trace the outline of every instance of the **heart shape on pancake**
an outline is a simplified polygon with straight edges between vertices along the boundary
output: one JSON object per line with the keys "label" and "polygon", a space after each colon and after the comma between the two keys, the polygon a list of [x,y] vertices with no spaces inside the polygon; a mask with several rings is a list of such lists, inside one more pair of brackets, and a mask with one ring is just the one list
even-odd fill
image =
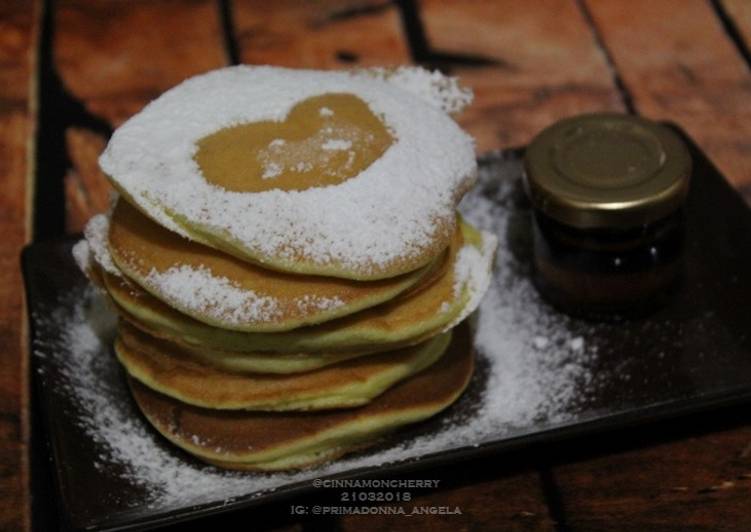
{"label": "heart shape on pancake", "polygon": [[284,121],[263,121],[238,125],[222,129],[199,140],[195,159],[208,182],[232,191],[243,192],[260,192],[273,189],[288,190],[302,190],[316,186],[336,185],[360,173],[381,157],[394,140],[383,123],[360,98],[351,94],[326,94],[305,99],[294,106]]}
{"label": "heart shape on pancake", "polygon": [[[214,71],[188,80],[163,94],[116,130],[99,161],[102,169],[128,201],[166,229],[244,260],[278,271],[362,280],[386,279],[423,267],[447,247],[456,227],[455,207],[474,181],[477,167],[472,139],[461,130],[441,105],[464,93],[440,74],[417,70],[420,75],[377,77],[364,73],[239,66]],[[325,132],[327,120],[337,126]],[[311,157],[298,157],[310,147]]]}

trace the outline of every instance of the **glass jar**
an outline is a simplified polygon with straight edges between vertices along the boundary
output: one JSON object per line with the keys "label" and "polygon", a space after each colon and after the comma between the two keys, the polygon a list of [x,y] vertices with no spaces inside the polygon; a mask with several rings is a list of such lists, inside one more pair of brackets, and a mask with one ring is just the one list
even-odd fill
{"label": "glass jar", "polygon": [[533,222],[534,282],[541,294],[555,306],[574,315],[596,318],[647,313],[666,303],[681,279],[684,240],[683,205],[688,189],[692,165],[690,155],[681,139],[667,127],[635,116],[605,113],[574,117],[555,123],[536,136],[525,153],[525,189],[534,208]]}

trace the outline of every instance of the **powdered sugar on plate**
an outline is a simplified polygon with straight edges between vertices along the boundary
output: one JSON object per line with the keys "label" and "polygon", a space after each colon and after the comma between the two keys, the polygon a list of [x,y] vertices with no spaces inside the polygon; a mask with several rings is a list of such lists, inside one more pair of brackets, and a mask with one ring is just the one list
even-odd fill
{"label": "powdered sugar on plate", "polygon": [[[422,254],[431,244],[437,224],[452,226],[457,193],[470,185],[476,173],[473,142],[444,111],[443,107],[456,108],[470,94],[440,74],[408,69],[382,75],[344,72],[295,70],[270,67],[237,66],[214,71],[190,79],[163,94],[116,130],[99,162],[103,170],[130,199],[161,225],[182,235],[212,245],[207,235],[221,239],[235,254],[263,261],[298,261],[304,256],[309,272],[333,275],[342,268],[373,279],[390,264]],[[225,127],[264,120],[281,121],[297,102],[326,93],[352,93],[363,99],[384,122],[396,140],[381,157],[355,177],[336,185],[288,192],[276,189],[255,193],[234,192],[208,183],[194,159],[198,140]],[[276,168],[268,166],[266,178],[273,179]]]}
{"label": "powdered sugar on plate", "polygon": [[542,304],[510,247],[506,234],[512,234],[511,179],[502,178],[519,174],[519,161],[501,159],[486,166],[477,189],[469,194],[462,205],[462,213],[470,222],[497,235],[503,244],[498,247],[491,287],[474,319],[479,370],[468,393],[446,414],[374,449],[314,469],[293,473],[258,474],[226,472],[194,462],[168,444],[143,421],[129,399],[122,374],[110,350],[114,326],[112,313],[91,293],[72,292],[50,315],[34,316],[38,339],[33,346],[36,355],[45,358],[44,364],[54,364],[63,375],[65,392],[77,406],[76,416],[81,433],[75,437],[93,439],[101,449],[97,467],[105,475],[123,474],[147,494],[136,503],[158,508],[231,500],[330,474],[385,464],[499,439],[573,419],[594,378],[589,369],[597,357],[585,340],[568,331],[566,319]]}

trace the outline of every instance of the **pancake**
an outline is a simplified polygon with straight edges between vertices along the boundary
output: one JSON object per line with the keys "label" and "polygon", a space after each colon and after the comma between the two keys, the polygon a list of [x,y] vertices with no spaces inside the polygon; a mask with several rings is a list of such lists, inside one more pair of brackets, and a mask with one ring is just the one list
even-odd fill
{"label": "pancake", "polygon": [[[123,318],[152,335],[172,340],[182,344],[239,352],[310,353],[350,351],[368,352],[390,350],[424,341],[454,325],[475,309],[485,288],[472,282],[475,277],[489,278],[494,252],[495,239],[492,235],[482,234],[462,221],[460,237],[455,237],[449,252],[450,257],[448,266],[440,275],[397,299],[343,318],[315,326],[278,333],[242,333],[209,327],[177,312],[120,278],[104,274],[106,289],[119,308]],[[477,255],[477,259],[469,264],[459,258],[468,256],[469,250]]]}
{"label": "pancake", "polygon": [[181,343],[156,336],[147,332],[143,326],[138,327],[123,319],[119,326],[119,331],[128,330],[147,335],[154,338],[166,341],[184,358],[192,359],[203,364],[228,373],[259,373],[284,375],[311,371],[347,360],[378,352],[377,348],[358,351],[299,353],[243,352],[221,350]]}
{"label": "pancake", "polygon": [[189,358],[174,344],[151,337],[127,327],[122,327],[114,346],[117,357],[130,375],[154,390],[186,403],[206,408],[278,411],[297,410],[315,410],[358,406],[368,402],[396,383],[420,371],[434,363],[445,351],[451,336],[450,331],[416,346],[347,361],[314,371],[289,375],[257,374],[235,374],[218,370]]}
{"label": "pancake", "polygon": [[416,271],[386,280],[366,282],[307,275],[293,275],[273,271],[245,262],[219,251],[188,240],[159,226],[120,198],[115,207],[109,225],[109,250],[114,264],[128,277],[159,300],[199,321],[215,327],[248,332],[278,332],[335,319],[388,301],[416,284],[448,258],[443,252],[430,264]]}
{"label": "pancake", "polygon": [[170,441],[199,458],[229,468],[260,470],[276,470],[305,467],[375,443],[379,437],[403,426],[421,421],[443,410],[459,397],[469,382],[474,366],[474,359],[467,324],[458,327],[445,355],[429,368],[397,384],[366,405],[357,408],[333,411],[272,413],[210,410],[186,404],[154,391],[133,379],[129,381],[133,395],[139,407],[151,424]]}
{"label": "pancake", "polygon": [[299,191],[314,187],[335,186],[359,174],[382,156],[395,140],[382,121],[363,100],[352,94],[330,93],[305,99],[292,107],[284,121],[266,121],[239,124],[221,129],[199,140],[194,158],[206,180],[213,185],[241,193],[256,193],[271,190]]}
{"label": "pancake", "polygon": [[427,266],[448,244],[456,228],[455,207],[474,181],[477,169],[472,140],[445,111],[459,109],[471,99],[469,92],[458,87],[456,80],[417,68],[405,68],[384,76],[351,72],[300,70],[245,65],[221,69],[191,78],[157,98],[115,131],[99,161],[101,168],[124,198],[161,226],[184,237],[267,268],[285,272],[368,281],[390,278]]}

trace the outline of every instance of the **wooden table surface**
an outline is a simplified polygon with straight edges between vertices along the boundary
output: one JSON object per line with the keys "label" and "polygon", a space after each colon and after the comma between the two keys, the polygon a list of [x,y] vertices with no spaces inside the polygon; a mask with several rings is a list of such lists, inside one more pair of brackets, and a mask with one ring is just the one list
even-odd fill
{"label": "wooden table surface", "polygon": [[[32,514],[29,451],[38,434],[31,434],[26,320],[18,254],[25,243],[79,231],[87,218],[106,207],[108,187],[95,162],[111,131],[150,100],[188,76],[228,64],[247,63],[326,68],[417,63],[457,75],[476,92],[475,104],[459,120],[477,139],[478,152],[522,145],[544,126],[561,117],[593,110],[622,110],[677,122],[694,138],[738,190],[751,199],[751,0],[436,0],[389,2],[376,0],[266,1],[258,0],[46,0],[2,0],[0,10],[0,234],[0,530],[28,529]],[[297,530],[319,527],[347,530],[413,529],[578,530],[751,530],[751,425],[743,408],[507,456],[486,458],[405,477],[442,479],[441,488],[419,493],[419,504],[460,507],[462,514],[422,520],[388,517],[294,518],[287,503],[242,512],[243,522],[253,526]],[[326,494],[303,500],[326,500]]]}

